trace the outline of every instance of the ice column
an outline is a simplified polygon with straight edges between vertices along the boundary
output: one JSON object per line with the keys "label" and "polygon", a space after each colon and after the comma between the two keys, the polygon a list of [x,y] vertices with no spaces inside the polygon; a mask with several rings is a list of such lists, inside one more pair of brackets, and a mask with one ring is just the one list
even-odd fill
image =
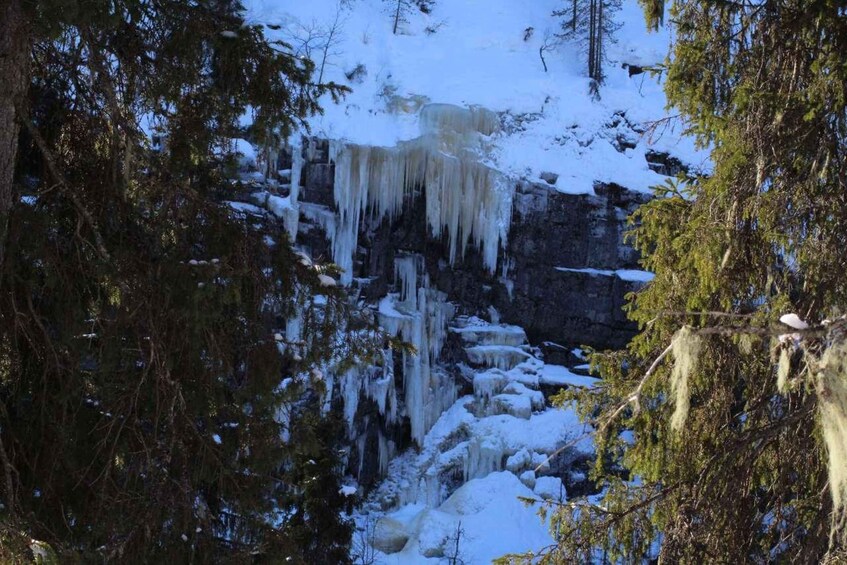
{"label": "ice column", "polygon": [[[443,411],[455,402],[457,391],[453,379],[435,364],[446,338],[447,323],[453,314],[453,306],[447,302],[445,293],[428,288],[427,278],[418,274],[418,268],[423,262],[419,255],[404,255],[396,258],[395,271],[397,284],[401,291],[384,300],[380,308],[380,324],[388,331],[414,346],[415,352],[403,352],[402,359],[405,410],[410,421],[412,438],[421,446],[425,435]],[[409,295],[405,300],[396,300],[404,295]]]}

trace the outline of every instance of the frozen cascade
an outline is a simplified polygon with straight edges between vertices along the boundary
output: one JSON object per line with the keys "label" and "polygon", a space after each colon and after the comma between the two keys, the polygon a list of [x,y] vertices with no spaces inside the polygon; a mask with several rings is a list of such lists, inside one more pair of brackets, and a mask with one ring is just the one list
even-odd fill
{"label": "frozen cascade", "polygon": [[400,295],[400,301],[413,311],[417,309],[417,279],[419,270],[422,270],[423,256],[416,254],[410,254],[406,255],[398,255],[395,259],[395,283],[398,287]]}
{"label": "frozen cascade", "polygon": [[[396,283],[401,290],[399,294],[389,295],[380,303],[379,316],[381,325],[390,333],[408,342],[415,348],[415,352],[402,352],[402,363],[406,413],[410,420],[412,438],[418,445],[422,444],[423,438],[444,410],[455,402],[457,394],[456,386],[451,376],[437,366],[436,361],[446,339],[448,322],[454,312],[453,306],[447,302],[445,293],[428,288],[426,276],[418,287],[418,267],[423,259],[415,255],[398,256],[395,263]],[[405,300],[399,300],[404,294],[408,295]]]}
{"label": "frozen cascade", "polygon": [[334,199],[338,212],[338,224],[328,234],[332,243],[333,259],[343,270],[342,283],[350,285],[360,223],[365,213],[374,219],[395,218],[419,189],[424,191],[428,226],[434,236],[439,239],[446,231],[451,265],[463,256],[470,242],[481,250],[486,267],[493,273],[496,267],[499,248],[505,244],[511,219],[513,186],[501,173],[483,163],[487,152],[484,138],[500,129],[497,114],[481,108],[463,108],[447,104],[428,104],[421,109],[421,136],[413,140],[401,142],[395,147],[381,147],[331,142],[329,159],[335,163]]}
{"label": "frozen cascade", "polygon": [[[527,344],[524,331],[520,327],[486,322],[477,317],[450,319],[451,331],[463,339],[466,351],[472,347],[514,348],[525,351],[528,358],[510,369],[484,368],[473,369],[474,393],[456,400],[427,431],[422,445],[391,458],[383,480],[369,496],[359,520],[377,520],[378,524],[398,520],[406,525],[407,540],[395,548],[384,547],[379,549],[394,555],[386,563],[406,563],[409,548],[437,555],[441,543],[455,530],[457,521],[468,524],[490,504],[496,504],[497,520],[511,512],[493,501],[515,501],[518,496],[558,498],[563,486],[560,476],[569,459],[591,451],[591,441],[578,439],[587,430],[572,410],[547,409],[545,396],[538,388],[543,375],[565,371],[565,367],[547,366]],[[408,331],[411,322],[405,306],[394,293],[380,303],[381,319],[398,331]],[[527,519],[533,524],[534,510],[529,509]],[[395,284],[403,286],[399,276]]]}
{"label": "frozen cascade", "polygon": [[382,351],[383,363],[382,372],[376,374],[374,378],[366,380],[364,384],[367,396],[376,402],[380,414],[384,416],[389,424],[396,422],[397,418],[397,401],[394,380],[393,356],[390,349]]}
{"label": "frozen cascade", "polygon": [[305,162],[303,158],[302,142],[297,142],[295,136],[295,141],[286,149],[291,152],[292,158],[292,168],[290,174],[290,186],[289,195],[284,198],[275,197],[280,203],[276,208],[275,213],[282,217],[284,227],[291,241],[295,241],[299,226],[299,205],[298,201],[302,170]]}
{"label": "frozen cascade", "polygon": [[500,438],[494,437],[474,437],[469,444],[468,454],[464,467],[464,478],[465,482],[475,478],[485,476],[493,472],[500,471],[503,467],[503,460],[505,456],[505,450]]}
{"label": "frozen cascade", "polygon": [[480,106],[473,106],[466,108],[450,104],[432,103],[422,107],[420,114],[421,129],[428,133],[435,132],[450,131],[462,133],[475,132],[487,136],[497,133],[500,129],[500,123],[498,114]]}
{"label": "frozen cascade", "polygon": [[348,426],[348,435],[352,435],[354,427],[354,420],[358,407],[362,376],[358,368],[354,367],[346,371],[341,377],[339,385],[343,399],[344,413]]}

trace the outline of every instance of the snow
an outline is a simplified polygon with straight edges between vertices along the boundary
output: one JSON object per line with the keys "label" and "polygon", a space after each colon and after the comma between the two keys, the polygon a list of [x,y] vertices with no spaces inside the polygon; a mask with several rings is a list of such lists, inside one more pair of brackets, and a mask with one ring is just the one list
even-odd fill
{"label": "snow", "polygon": [[560,478],[549,476],[537,477],[533,491],[533,492],[543,499],[550,499],[558,501],[562,501],[566,500],[566,490]]}
{"label": "snow", "polygon": [[[339,9],[342,13],[337,46],[330,51],[324,78],[351,86],[354,90],[337,106],[328,97],[322,100],[326,113],[309,121],[313,134],[350,143],[388,148],[419,136],[420,122],[431,123],[423,108],[428,104],[449,104],[469,111],[461,120],[490,125],[490,111],[503,117],[504,130],[495,134],[489,158],[494,168],[510,177],[538,178],[543,171],[559,174],[555,188],[564,192],[591,193],[595,181],[614,182],[642,191],[664,179],[649,169],[645,157],[647,149],[669,152],[694,166],[706,166],[705,153],[695,149],[692,141],[681,135],[682,125],[670,122],[650,135],[631,131],[625,122],[638,125],[640,130],[668,115],[660,82],[646,74],[630,76],[620,63],[652,66],[664,61],[670,40],[666,31],[647,33],[638,4],[626,1],[619,15],[624,26],[616,33],[617,43],[607,46],[606,82],[597,101],[589,97],[584,57],[577,45],[565,44],[547,52],[548,73],[544,71],[538,50],[560,23],[550,13],[561,6],[560,0],[539,0],[529,3],[495,0],[444,1],[435,3],[430,15],[413,10],[397,35],[392,34],[392,20],[381,0],[360,0],[341,5],[334,0],[316,0],[306,3],[289,0],[247,0],[247,21],[281,25],[280,31],[265,29],[270,38],[292,41],[294,28],[299,24],[329,26]],[[632,138],[636,148],[620,152],[613,144],[619,133]],[[367,72],[361,82],[350,82],[344,74],[360,64]],[[627,118],[620,126],[610,126],[621,113]],[[525,29],[534,28],[531,37],[524,41]]]}
{"label": "snow", "polygon": [[482,437],[497,438],[502,442],[502,449],[515,452],[523,448],[538,452],[553,452],[560,446],[574,441],[577,449],[590,453],[592,449],[590,438],[579,439],[583,428],[576,414],[570,409],[555,409],[534,415],[529,419],[519,419],[506,415],[499,415],[484,417],[470,426],[474,435]]}
{"label": "snow", "polygon": [[587,274],[591,276],[615,276],[625,281],[646,283],[652,281],[655,275],[652,272],[639,270],[622,269],[614,270],[606,270],[590,268],[580,268],[556,267],[555,270],[563,272],[574,272]]}
{"label": "snow", "polygon": [[810,326],[804,321],[795,313],[789,313],[781,316],[779,320],[782,323],[794,329],[801,330],[805,330]]}
{"label": "snow", "polygon": [[340,494],[346,497],[355,496],[357,492],[357,488],[354,486],[346,485],[339,488],[339,494]]}
{"label": "snow", "polygon": [[[257,154],[251,143],[245,139],[237,138],[232,140],[233,147],[232,152],[238,156],[240,161],[244,165],[255,165]],[[228,32],[221,32],[223,34]]]}
{"label": "snow", "polygon": [[561,366],[547,364],[543,368],[540,375],[540,382],[544,384],[562,386],[593,387],[599,382],[599,379],[574,373],[565,367]]}
{"label": "snow", "polygon": [[319,274],[318,277],[320,283],[322,287],[332,287],[337,286],[337,281],[333,278],[327,275],[323,274]]}
{"label": "snow", "polygon": [[494,559],[510,552],[522,552],[531,549],[538,550],[552,543],[547,524],[537,517],[538,504],[525,505],[518,497],[535,498],[534,493],[510,472],[495,472],[481,478],[471,480],[459,488],[437,509],[421,509],[419,505],[408,507],[402,511],[410,536],[402,552],[380,556],[378,563],[395,564],[440,563],[449,555],[455,546],[456,533],[460,531],[459,550],[467,563],[489,563]]}
{"label": "snow", "polygon": [[258,206],[245,202],[229,201],[224,202],[232,209],[245,214],[262,215],[265,213],[263,209]]}

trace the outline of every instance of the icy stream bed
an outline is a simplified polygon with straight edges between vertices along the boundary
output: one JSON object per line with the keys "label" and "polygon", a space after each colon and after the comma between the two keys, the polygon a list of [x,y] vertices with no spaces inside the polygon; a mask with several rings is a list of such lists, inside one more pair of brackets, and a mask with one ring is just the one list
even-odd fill
{"label": "icy stream bed", "polygon": [[[486,563],[505,553],[538,550],[552,543],[547,524],[537,514],[540,503],[526,504],[522,499],[566,501],[569,464],[592,455],[591,429],[581,423],[572,409],[550,407],[538,387],[546,383],[575,386],[592,385],[592,379],[572,373],[568,368],[542,363],[527,344],[520,327],[490,324],[475,319],[451,330],[463,336],[467,350],[484,344],[492,354],[472,368],[473,394],[460,397],[438,418],[426,434],[419,449],[411,449],[389,462],[385,478],[360,506],[355,518],[358,530],[355,551],[372,551],[377,564],[439,563],[458,554],[466,563]],[[527,357],[507,370],[498,368],[497,347],[508,356],[517,348]]]}

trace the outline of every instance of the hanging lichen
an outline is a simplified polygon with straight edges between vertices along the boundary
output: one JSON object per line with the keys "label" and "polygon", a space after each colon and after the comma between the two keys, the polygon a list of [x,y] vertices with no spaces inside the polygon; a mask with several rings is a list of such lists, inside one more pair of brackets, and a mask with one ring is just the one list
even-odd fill
{"label": "hanging lichen", "polygon": [[671,419],[671,426],[674,431],[680,431],[688,416],[690,404],[689,377],[696,367],[702,343],[702,339],[694,332],[690,326],[683,326],[674,336],[671,349],[675,362],[671,374],[671,391],[675,407]]}
{"label": "hanging lichen", "polygon": [[782,347],[780,354],[777,369],[777,388],[780,393],[785,393],[787,389],[788,378],[790,370],[790,354],[788,348]]}
{"label": "hanging lichen", "polygon": [[838,539],[841,543],[847,542],[847,342],[841,341],[832,345],[825,351],[821,360],[816,386],[819,399],[819,409],[824,441],[827,449],[829,486],[833,502],[833,506],[830,541]]}

